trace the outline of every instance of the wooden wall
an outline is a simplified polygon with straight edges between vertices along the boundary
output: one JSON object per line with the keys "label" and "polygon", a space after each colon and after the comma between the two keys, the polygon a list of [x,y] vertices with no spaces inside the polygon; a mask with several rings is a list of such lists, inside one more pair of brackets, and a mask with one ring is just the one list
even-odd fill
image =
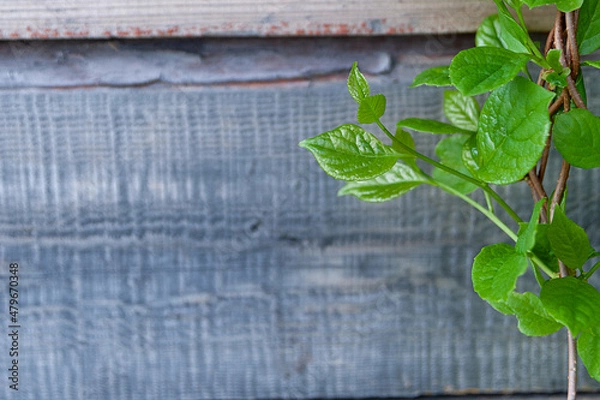
{"label": "wooden wall", "polygon": [[[441,89],[406,89],[413,76],[424,67],[449,61],[450,56],[473,41],[470,36],[319,39],[230,39],[151,41],[0,43],[0,88],[0,261],[21,264],[23,345],[20,399],[154,399],[363,398],[472,393],[550,393],[565,389],[564,333],[537,340],[519,335],[513,319],[501,316],[473,295],[468,267],[483,244],[504,237],[469,207],[431,188],[421,188],[390,204],[371,205],[335,195],[341,184],[326,176],[297,142],[355,118],[355,105],[345,90],[345,77],[351,62],[357,59],[377,90],[388,95],[387,124],[409,115],[440,119]],[[582,201],[570,203],[574,218],[587,227],[598,224],[598,172],[574,171],[571,193]],[[525,185],[502,191],[523,214],[531,205]],[[591,107],[600,106],[595,74],[588,83]],[[598,385],[581,373],[582,389],[597,390]],[[418,136],[418,145],[432,144],[438,138],[426,135]],[[3,398],[18,398],[3,384]],[[6,334],[0,343],[6,349]]]}
{"label": "wooden wall", "polygon": [[[428,88],[406,89],[417,72],[429,66],[447,63],[456,52],[472,44],[472,33],[482,17],[493,11],[489,1],[273,1],[249,2],[166,0],[139,2],[63,0],[51,3],[29,0],[0,4],[0,90],[0,248],[0,279],[8,283],[8,263],[20,263],[22,335],[20,392],[1,386],[1,398],[69,400],[395,398],[443,394],[522,393],[520,398],[541,399],[566,388],[564,333],[537,340],[519,335],[514,320],[497,314],[472,293],[469,266],[482,245],[504,237],[469,207],[431,188],[420,188],[393,203],[373,205],[335,196],[340,184],[324,174],[298,141],[355,119],[355,104],[346,92],[345,81],[350,64],[357,60],[377,91],[388,95],[387,124],[408,116],[441,118],[442,90]],[[570,203],[573,217],[587,228],[598,224],[600,173],[575,171],[570,191],[579,201]],[[525,185],[501,190],[525,217],[531,204]],[[598,73],[587,81],[591,108],[600,109]],[[549,14],[528,17],[537,30],[548,26]],[[598,392],[598,385],[581,372],[582,391]],[[7,361],[8,335],[0,334],[1,365]],[[423,134],[416,139],[419,146],[432,145],[438,138]],[[0,291],[0,304],[8,304],[7,291]]]}

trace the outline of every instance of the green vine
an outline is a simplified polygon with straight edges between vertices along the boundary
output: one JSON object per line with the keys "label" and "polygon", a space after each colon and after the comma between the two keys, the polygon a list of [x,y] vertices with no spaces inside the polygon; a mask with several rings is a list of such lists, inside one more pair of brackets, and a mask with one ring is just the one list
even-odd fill
{"label": "green vine", "polygon": [[[448,122],[411,118],[398,121],[395,135],[381,121],[387,102],[383,94],[372,94],[369,84],[354,62],[347,81],[349,93],[358,105],[357,120],[360,125],[376,124],[390,141],[389,145],[359,125],[347,124],[301,142],[300,146],[310,151],[324,171],[334,178],[348,182],[338,193],[370,202],[380,202],[394,199],[422,185],[432,185],[464,201],[484,215],[515,243],[497,243],[484,247],[474,259],[471,278],[475,292],[499,312],[516,317],[518,330],[528,336],[545,336],[566,328],[569,354],[568,399],[576,399],[577,352],[591,376],[600,382],[600,292],[587,281],[600,267],[600,261],[589,267],[591,260],[600,256],[600,252],[594,249],[585,230],[566,215],[567,182],[571,168],[591,169],[600,167],[600,119],[587,109],[582,67],[600,68],[600,60],[580,62],[581,55],[588,55],[600,48],[600,0],[493,0],[499,12],[483,20],[475,35],[476,47],[459,52],[448,66],[433,67],[418,74],[411,87],[425,85],[450,88],[444,94],[443,110]],[[554,25],[542,49],[535,44],[526,27],[522,9],[549,5],[558,9]],[[529,219],[526,223],[494,189],[493,185],[511,185],[522,181],[530,186],[534,203]],[[543,183],[552,145],[562,156],[562,167],[550,197]],[[435,148],[437,160],[427,156],[416,148],[411,131],[442,135]],[[531,267],[540,288],[521,293],[516,291],[517,281]],[[512,229],[495,213],[496,204],[515,222]],[[535,82],[529,72],[529,64],[536,64],[541,71]],[[485,205],[470,195],[479,190],[484,193]],[[481,107],[474,96],[487,94]],[[426,173],[423,164],[433,171]]]}

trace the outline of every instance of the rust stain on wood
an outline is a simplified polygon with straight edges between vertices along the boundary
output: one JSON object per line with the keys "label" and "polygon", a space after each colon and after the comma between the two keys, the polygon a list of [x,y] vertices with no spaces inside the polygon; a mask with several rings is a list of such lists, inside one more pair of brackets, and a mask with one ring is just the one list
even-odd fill
{"label": "rust stain on wood", "polygon": [[355,23],[340,23],[294,24],[285,21],[275,24],[268,24],[253,26],[248,26],[232,23],[228,23],[212,26],[191,26],[181,27],[176,25],[162,28],[152,28],[141,26],[118,27],[96,31],[89,29],[47,28],[36,28],[28,26],[24,29],[7,32],[0,29],[0,39],[43,39],[74,38],[141,38],[217,36],[261,36],[265,37],[276,36],[346,36],[411,34],[419,31],[415,26],[405,24],[395,25],[388,25],[385,19]]}

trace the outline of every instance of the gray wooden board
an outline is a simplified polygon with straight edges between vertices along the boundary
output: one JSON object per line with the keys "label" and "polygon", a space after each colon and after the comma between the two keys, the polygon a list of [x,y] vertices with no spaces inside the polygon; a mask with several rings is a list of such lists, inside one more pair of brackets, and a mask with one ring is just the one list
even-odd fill
{"label": "gray wooden board", "polygon": [[[204,399],[396,397],[438,393],[553,392],[564,390],[566,377],[564,334],[529,339],[518,334],[515,321],[492,310],[472,293],[469,267],[482,245],[505,238],[473,210],[432,188],[420,188],[393,203],[372,205],[335,195],[340,184],[321,172],[310,155],[296,145],[302,139],[355,119],[354,101],[347,95],[343,78],[255,85],[114,87],[81,89],[9,88],[0,92],[0,280],[8,282],[8,262],[20,263],[22,346],[20,355],[21,389],[16,397],[4,383],[0,392],[5,399]],[[411,67],[396,62],[392,71],[373,77],[374,91],[388,94],[387,124],[408,116],[440,118],[441,89],[407,89]],[[588,228],[598,225],[599,171],[574,171],[571,189],[571,216]],[[526,185],[499,190],[510,198],[525,218],[530,204]],[[595,73],[588,82],[591,108],[600,109],[600,90]],[[600,387],[581,372],[581,388],[596,392]],[[439,138],[422,134],[417,141],[421,147]],[[1,334],[0,349],[8,349],[8,335]],[[600,244],[599,231],[591,229],[593,244]],[[7,290],[2,290],[0,301],[7,305]]]}

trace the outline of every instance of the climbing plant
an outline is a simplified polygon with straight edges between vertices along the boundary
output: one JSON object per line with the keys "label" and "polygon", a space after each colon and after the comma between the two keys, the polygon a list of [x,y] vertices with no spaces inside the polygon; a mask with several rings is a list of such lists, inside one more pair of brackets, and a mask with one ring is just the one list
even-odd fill
{"label": "climbing plant", "polygon": [[[600,252],[593,247],[585,230],[567,215],[567,182],[571,168],[590,169],[600,167],[600,118],[588,110],[583,76],[586,68],[600,68],[600,60],[594,62],[592,53],[600,48],[600,1],[593,0],[494,0],[499,12],[484,19],[475,34],[475,47],[459,52],[448,65],[427,69],[416,76],[411,87],[423,85],[449,88],[444,92],[443,109],[447,122],[412,117],[398,121],[393,132],[380,121],[386,109],[386,96],[372,93],[369,84],[356,63],[351,68],[347,83],[350,95],[357,103],[357,124],[349,123],[301,142],[300,146],[310,151],[326,174],[347,182],[338,193],[369,202],[381,202],[394,199],[422,185],[432,185],[463,200],[480,212],[505,233],[509,241],[485,246],[473,260],[472,279],[474,291],[500,313],[516,316],[519,331],[528,336],[546,336],[565,328],[568,342],[568,399],[575,399],[577,380],[577,353],[593,378],[600,381],[600,293],[588,280],[600,267]],[[539,44],[532,39],[523,17],[523,7],[553,6],[557,9],[554,25],[545,43]],[[499,185],[510,185],[523,181],[530,186],[533,198],[531,212],[524,220],[494,188]],[[432,152],[416,148],[412,135],[420,132],[443,135],[433,150],[437,158],[426,156]],[[544,182],[552,147],[556,148],[562,167],[552,186]],[[533,272],[539,286],[524,292],[517,291],[517,280],[529,270]],[[375,124],[387,139],[387,144],[362,126]],[[497,214],[501,209],[514,223],[508,223]],[[533,65],[540,71],[535,77],[530,73]],[[588,61],[581,61],[581,55],[591,55]],[[472,196],[475,191],[483,192],[483,196]]]}

